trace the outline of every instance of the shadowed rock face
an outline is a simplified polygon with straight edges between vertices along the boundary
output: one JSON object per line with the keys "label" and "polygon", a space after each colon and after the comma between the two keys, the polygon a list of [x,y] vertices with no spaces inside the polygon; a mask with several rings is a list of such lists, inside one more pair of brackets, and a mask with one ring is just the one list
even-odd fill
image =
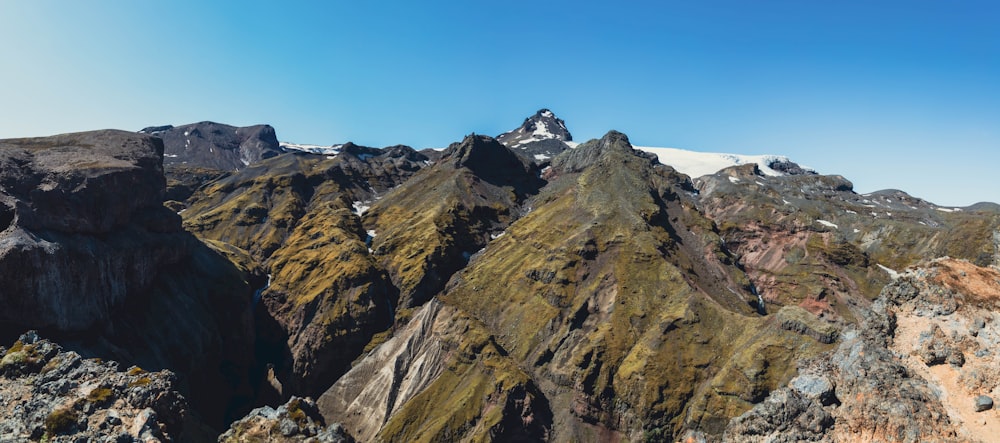
{"label": "shadowed rock face", "polygon": [[227,408],[244,402],[236,392],[247,387],[252,345],[252,327],[249,305],[252,289],[247,285],[248,273],[180,228],[180,217],[162,205],[165,183],[161,163],[162,141],[152,136],[119,131],[96,131],[43,138],[0,141],[0,195],[7,225],[0,235],[0,301],[0,320],[4,334],[15,334],[34,327],[59,338],[64,346],[86,355],[99,356],[152,369],[170,368],[178,374],[179,386],[190,394],[193,406],[211,423],[221,424]]}
{"label": "shadowed rock face", "polygon": [[185,253],[175,245],[182,234],[179,217],[161,205],[165,184],[161,165],[162,143],[156,138],[119,131],[98,131],[45,138],[0,140],[0,200],[5,228],[0,234],[0,278],[4,289],[0,294],[0,301],[6,308],[0,312],[0,319],[8,324],[39,328],[55,327],[60,330],[82,330],[108,318],[112,310],[121,305],[129,294],[144,290],[151,282],[159,268],[177,262]]}
{"label": "shadowed rock face", "polygon": [[170,166],[202,167],[228,171],[243,169],[252,164],[264,159],[276,156],[282,152],[273,127],[266,125],[260,125],[245,127],[237,127],[211,122],[201,122],[176,127],[168,126],[150,127],[142,129],[139,133],[150,134],[162,138],[164,143],[164,164]]}

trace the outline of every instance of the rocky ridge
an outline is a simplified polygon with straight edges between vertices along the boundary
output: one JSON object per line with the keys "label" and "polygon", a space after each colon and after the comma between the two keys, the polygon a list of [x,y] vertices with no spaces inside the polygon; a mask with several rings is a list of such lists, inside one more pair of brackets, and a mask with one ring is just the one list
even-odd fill
{"label": "rocky ridge", "polygon": [[26,329],[37,328],[48,336],[58,338],[63,346],[84,355],[97,355],[129,365],[153,369],[171,368],[178,376],[178,387],[188,393],[193,408],[208,422],[221,423],[227,410],[246,400],[238,392],[247,389],[252,322],[248,308],[252,293],[246,269],[240,269],[218,251],[181,229],[180,217],[162,205],[165,187],[160,140],[151,136],[118,131],[96,131],[43,138],[0,140],[0,196],[10,216],[0,236],[0,281],[5,289],[0,295],[5,305],[2,332],[11,340]]}
{"label": "rocky ridge", "polygon": [[165,147],[163,163],[169,167],[173,166],[198,167],[229,171],[242,169],[253,163],[282,153],[273,128],[268,125],[259,125],[244,127],[237,127],[211,122],[200,122],[179,126],[155,126],[142,129],[139,133],[152,135],[162,139]]}

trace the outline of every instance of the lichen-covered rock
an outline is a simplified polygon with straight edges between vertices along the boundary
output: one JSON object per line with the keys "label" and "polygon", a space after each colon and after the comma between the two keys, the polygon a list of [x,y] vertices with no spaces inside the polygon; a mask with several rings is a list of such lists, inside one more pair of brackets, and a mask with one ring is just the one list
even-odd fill
{"label": "lichen-covered rock", "polygon": [[467,264],[471,257],[521,215],[521,206],[527,197],[536,193],[543,184],[535,167],[492,138],[469,135],[462,142],[451,144],[437,163],[373,204],[364,217],[364,226],[372,235],[370,242],[373,256],[388,272],[394,285],[399,288],[400,308],[418,307],[442,290],[450,277]]}
{"label": "lichen-covered rock", "polygon": [[219,443],[235,443],[253,441],[263,441],[277,443],[301,442],[306,443],[353,443],[354,439],[337,422],[327,426],[319,412],[315,403],[311,398],[293,397],[276,408],[266,406],[255,409],[246,416],[232,423],[229,429],[217,439]]}
{"label": "lichen-covered rock", "polygon": [[[954,259],[942,259],[929,262],[905,272],[884,289],[860,325],[844,333],[836,350],[829,354],[803,363],[800,373],[786,388],[772,393],[765,402],[730,422],[725,435],[725,441],[880,441],[903,442],[932,441],[991,441],[1000,422],[994,414],[974,414],[992,408],[992,400],[981,392],[996,392],[1000,379],[996,372],[996,357],[987,350],[1000,334],[993,321],[1000,299],[1000,272]],[[833,419],[819,432],[801,428],[799,418],[807,411],[826,414]]]}
{"label": "lichen-covered rock", "polygon": [[318,396],[344,372],[375,335],[391,327],[398,292],[369,251],[370,239],[360,219],[368,205],[424,167],[428,158],[405,146],[374,149],[347,143],[336,157],[292,152],[256,163],[201,187],[185,202],[184,225],[200,237],[243,250],[270,278],[261,283],[255,307],[258,341],[265,360],[274,365],[275,380],[281,383],[285,394]]}
{"label": "lichen-covered rock", "polygon": [[38,337],[34,331],[22,335],[5,353],[0,366],[0,441],[41,441],[60,442],[97,441],[128,442],[177,441],[182,438],[188,405],[175,388],[175,377],[170,371],[147,372],[137,367],[122,370],[116,362],[83,358],[75,352],[63,350],[59,345]]}

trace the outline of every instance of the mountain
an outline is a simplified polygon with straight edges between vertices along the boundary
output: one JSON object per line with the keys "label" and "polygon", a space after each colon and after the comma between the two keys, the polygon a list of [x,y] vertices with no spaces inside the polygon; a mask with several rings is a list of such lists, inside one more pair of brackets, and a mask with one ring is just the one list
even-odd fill
{"label": "mountain", "polygon": [[570,146],[565,143],[572,141],[572,137],[566,126],[564,121],[558,118],[549,109],[542,109],[526,119],[520,127],[502,134],[496,137],[499,142],[532,160],[543,162],[565,150]]}
{"label": "mountain", "polygon": [[158,126],[143,128],[139,133],[152,135],[162,138],[164,146],[164,164],[168,166],[177,165],[208,168],[229,171],[242,169],[255,162],[278,155],[282,152],[273,128],[268,125],[260,125],[245,127],[237,127],[211,122],[200,122],[176,127],[170,126]]}
{"label": "mountain", "polygon": [[[178,441],[667,441],[988,441],[996,427],[991,401],[999,395],[994,373],[1000,255],[1000,213],[993,204],[945,208],[894,189],[859,195],[846,177],[819,174],[784,157],[733,155],[638,147],[616,130],[578,145],[551,111],[542,110],[499,139],[472,134],[439,151],[417,151],[406,146],[375,148],[348,143],[326,147],[285,144],[271,155],[229,168],[164,162],[165,139],[153,134],[103,131],[0,141],[0,337],[12,347],[0,350],[0,409],[11,412],[0,423],[0,440],[118,438],[110,433],[153,436]],[[133,389],[142,372],[148,371],[151,390]],[[168,401],[158,407],[141,401],[140,393]],[[51,414],[64,425],[45,428]],[[134,424],[114,424],[115,414]]]}
{"label": "mountain", "polygon": [[[166,184],[162,167],[163,144],[159,138],[130,132],[105,130],[37,138],[0,140],[0,205],[4,228],[0,235],[0,292],[3,342],[10,343],[26,329],[35,329],[79,355],[102,358],[155,371],[168,368],[177,374],[176,386],[187,398],[198,423],[220,425],[247,406],[252,395],[251,371],[253,348],[251,302],[254,266],[232,261],[225,250],[202,242],[182,229],[180,217],[162,205]],[[60,394],[75,395],[76,385],[64,380]],[[3,359],[21,360],[10,355],[12,346]]]}

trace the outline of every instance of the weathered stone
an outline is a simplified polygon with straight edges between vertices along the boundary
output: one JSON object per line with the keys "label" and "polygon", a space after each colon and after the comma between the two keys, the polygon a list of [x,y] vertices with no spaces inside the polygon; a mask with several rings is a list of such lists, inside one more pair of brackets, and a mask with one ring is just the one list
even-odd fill
{"label": "weathered stone", "polygon": [[[186,400],[176,391],[174,375],[167,371],[152,372],[138,371],[121,372],[116,364],[101,362],[95,359],[81,359],[76,353],[63,351],[61,347],[32,333],[22,335],[13,347],[24,353],[25,358],[16,371],[4,370],[0,376],[0,392],[5,400],[0,403],[0,441],[21,441],[49,436],[50,441],[124,441],[169,440],[181,437],[187,410]],[[147,395],[133,396],[134,391],[145,391]]]}
{"label": "weathered stone", "polygon": [[990,397],[985,395],[981,395],[975,398],[975,408],[976,412],[980,412],[992,409],[994,405],[994,400]]}

